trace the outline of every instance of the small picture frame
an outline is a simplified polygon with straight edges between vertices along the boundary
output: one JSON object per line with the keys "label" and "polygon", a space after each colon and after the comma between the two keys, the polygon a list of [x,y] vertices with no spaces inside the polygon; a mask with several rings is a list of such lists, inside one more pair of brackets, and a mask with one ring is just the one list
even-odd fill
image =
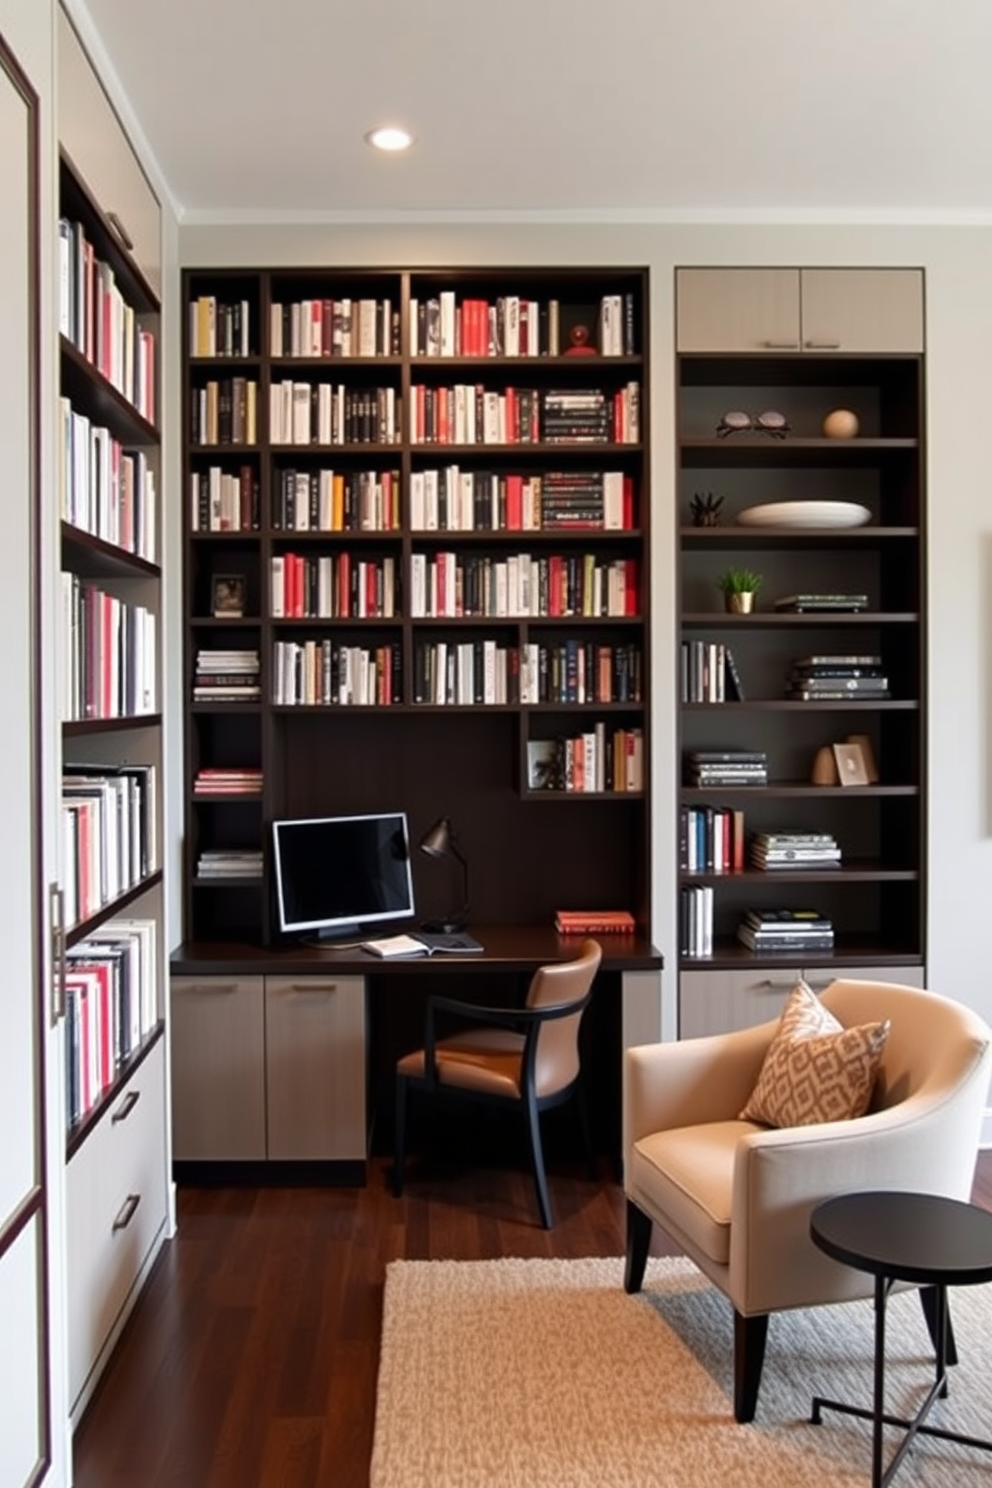
{"label": "small picture frame", "polygon": [[833,744],[833,751],[837,766],[839,782],[842,787],[863,786],[870,784],[863,751],[860,744],[855,742],[846,742]]}
{"label": "small picture frame", "polygon": [[243,618],[245,611],[245,595],[246,583],[244,574],[217,574],[212,577],[211,598],[212,613],[215,618]]}
{"label": "small picture frame", "polygon": [[528,782],[528,790],[557,790],[562,788],[560,751],[557,739],[532,739],[527,741]]}

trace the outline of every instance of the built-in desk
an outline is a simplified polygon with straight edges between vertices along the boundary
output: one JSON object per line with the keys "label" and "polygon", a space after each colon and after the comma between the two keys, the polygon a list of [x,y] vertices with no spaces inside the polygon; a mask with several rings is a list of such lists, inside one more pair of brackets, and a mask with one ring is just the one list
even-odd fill
{"label": "built-in desk", "polygon": [[[171,956],[171,1004],[173,1148],[177,1178],[286,1177],[301,1163],[300,1177],[361,1183],[376,1131],[389,1132],[393,1093],[392,1072],[397,1055],[416,1045],[422,1035],[424,1002],[430,989],[458,980],[460,996],[504,1005],[516,996],[535,967],[575,955],[579,941],[538,925],[472,925],[470,930],[485,948],[481,954],[381,959],[362,951],[292,943],[269,947],[235,943],[183,944]],[[597,936],[604,953],[584,1031],[591,1066],[590,1091],[602,1141],[619,1155],[621,1050],[661,1038],[661,954],[645,939],[635,936]]]}

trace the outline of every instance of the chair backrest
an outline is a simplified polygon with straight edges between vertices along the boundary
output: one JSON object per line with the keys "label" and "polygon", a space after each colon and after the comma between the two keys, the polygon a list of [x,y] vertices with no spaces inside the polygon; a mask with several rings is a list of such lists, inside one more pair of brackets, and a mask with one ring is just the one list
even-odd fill
{"label": "chair backrest", "polygon": [[[845,1026],[886,1019],[891,1023],[872,1100],[871,1111],[886,1112],[910,1100],[924,1118],[935,1165],[950,1192],[959,1191],[964,1198],[969,1195],[975,1158],[992,1069],[992,1030],[978,1014],[959,1002],[936,993],[899,984],[838,979],[822,993],[823,1002]],[[921,1139],[920,1166],[925,1167],[926,1155]]]}
{"label": "chair backrest", "polygon": [[535,1083],[539,1095],[552,1094],[564,1089],[575,1080],[579,1072],[578,1034],[585,1007],[584,1000],[590,990],[602,958],[601,948],[596,940],[586,939],[580,945],[578,955],[570,961],[545,965],[534,972],[525,1003],[529,1009],[573,1003],[581,1004],[574,1014],[548,1019],[540,1024],[537,1039],[535,1067]]}

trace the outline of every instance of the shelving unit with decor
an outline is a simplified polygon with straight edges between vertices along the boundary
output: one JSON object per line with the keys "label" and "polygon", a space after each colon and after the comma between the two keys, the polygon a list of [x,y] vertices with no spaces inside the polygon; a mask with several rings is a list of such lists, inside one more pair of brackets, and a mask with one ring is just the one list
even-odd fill
{"label": "shelving unit with decor", "polygon": [[[60,441],[59,484],[63,631],[61,637],[62,879],[58,969],[65,1016],[68,1303],[69,1386],[73,1420],[81,1413],[169,1221],[165,1081],[165,939],[161,856],[162,799],[160,435],[157,427],[160,301],[133,256],[125,229],[93,195],[76,161],[63,154],[60,165]],[[63,41],[64,66],[88,67],[67,29]],[[146,221],[159,210],[135,163],[134,172],[148,194]]]}
{"label": "shelving unit with decor", "polygon": [[[819,982],[844,973],[922,981],[925,961],[926,694],[924,374],[921,273],[896,269],[895,297],[915,325],[894,352],[884,342],[848,353],[841,336],[818,335],[811,350],[798,328],[800,270],[679,270],[678,427],[678,515],[680,648],[687,667],[679,713],[680,805],[680,1031],[683,1036],[751,1023],[778,1014],[784,986],[802,970]],[[729,304],[755,294],[763,274],[794,276],[797,312],[795,338],[781,351],[782,332],[751,331],[757,351],[720,351],[705,276],[714,274]],[[739,943],[736,930],[746,910],[811,909],[834,925],[830,948],[758,951]],[[858,658],[878,658],[884,693],[809,699],[789,691],[793,667],[814,657],[833,658],[842,673]],[[808,861],[790,868],[755,867],[754,834],[792,831],[833,837],[841,851],[840,863]],[[812,783],[817,756],[853,736],[865,738],[879,777],[857,785]],[[691,751],[744,752],[765,763],[749,779],[701,786],[686,766]],[[757,570],[763,582],[752,614],[726,613],[716,579],[729,566]],[[687,922],[691,898],[711,900],[711,939],[702,955]],[[829,609],[775,607],[795,595],[864,597],[858,607]],[[857,414],[856,438],[825,437],[823,419],[839,407]],[[785,416],[786,430],[766,433],[753,421],[767,411]],[[830,270],[830,289],[843,306],[846,270]],[[752,426],[726,432],[726,413],[748,413]],[[859,294],[866,273],[876,272],[883,302],[887,271],[851,271]],[[867,508],[868,520],[850,526],[850,505]],[[697,344],[695,312],[709,306]],[[700,851],[689,857],[690,822]],[[776,520],[775,503],[787,503],[784,520]]]}
{"label": "shelving unit with decor", "polygon": [[[644,926],[648,911],[648,564],[647,297],[644,271],[624,270],[187,270],[184,461],[189,483],[186,552],[187,815],[186,936],[193,941],[273,938],[267,835],[274,817],[404,806],[415,837],[441,815],[451,816],[472,863],[472,916],[496,922],[549,920],[561,904],[630,907]],[[196,667],[212,649],[257,655],[252,691],[212,697]],[[237,617],[213,613],[213,587],[226,574],[241,578],[245,608]],[[444,899],[445,885],[418,864],[418,903]],[[602,351],[603,313],[616,327],[609,354]],[[584,352],[573,354],[575,325],[589,332]],[[553,856],[542,852],[549,831],[557,841]]]}

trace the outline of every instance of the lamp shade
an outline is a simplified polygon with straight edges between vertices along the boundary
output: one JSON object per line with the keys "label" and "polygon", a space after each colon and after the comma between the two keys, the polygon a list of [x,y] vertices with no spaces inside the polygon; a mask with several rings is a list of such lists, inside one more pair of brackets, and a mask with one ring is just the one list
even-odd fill
{"label": "lamp shade", "polygon": [[421,840],[420,849],[426,854],[436,859],[450,855],[452,851],[452,828],[450,818],[442,817],[431,827]]}

